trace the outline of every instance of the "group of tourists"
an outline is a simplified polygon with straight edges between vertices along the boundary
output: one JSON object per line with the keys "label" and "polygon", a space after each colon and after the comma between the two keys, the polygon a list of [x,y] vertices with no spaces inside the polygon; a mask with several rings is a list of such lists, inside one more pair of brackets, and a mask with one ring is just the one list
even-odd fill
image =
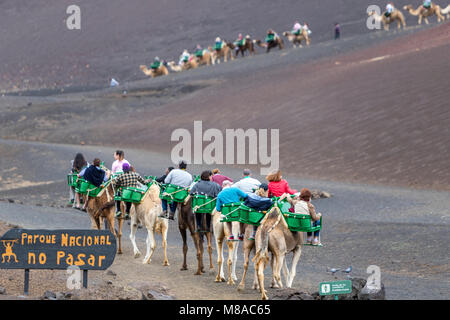
{"label": "group of tourists", "polygon": [[[385,15],[388,19],[392,13],[395,9],[393,2],[389,2],[386,6],[386,7]],[[424,0],[421,6],[422,9],[425,10],[429,10],[432,6],[432,1],[430,0]]]}
{"label": "group of tourists", "polygon": [[[168,167],[162,176],[154,179],[162,188],[168,184],[187,189],[190,195],[202,194],[216,200],[216,211],[221,212],[223,205],[242,201],[248,207],[259,211],[269,209],[274,203],[274,197],[281,201],[285,199],[291,204],[290,213],[306,214],[310,215],[314,226],[318,226],[321,214],[315,212],[315,208],[311,203],[311,193],[306,187],[299,191],[290,187],[287,181],[283,178],[280,170],[275,170],[266,177],[267,182],[261,182],[253,177],[250,169],[243,169],[242,178],[235,182],[229,177],[221,173],[219,169],[206,170],[201,173],[197,182],[187,170],[187,162],[181,161],[177,168]],[[104,167],[100,159],[96,157],[90,165],[81,153],[77,154],[72,162],[72,167],[71,171],[95,186],[98,187],[111,178],[113,183],[117,190],[121,187],[143,188],[153,179],[145,179],[137,173],[130,163],[124,157],[124,151],[118,149],[114,154],[114,161],[110,170]],[[178,203],[162,199],[162,212],[159,217],[174,220]],[[85,211],[89,197],[81,207],[81,197],[72,186],[70,190],[71,201],[73,208]],[[206,214],[206,227],[202,222],[203,214],[196,214],[197,232],[209,232],[211,225],[211,215]],[[319,231],[308,233],[307,243],[320,246]],[[240,229],[236,239],[232,234],[227,240],[244,240],[245,224],[240,222]],[[125,202],[125,219],[129,219],[132,202]],[[120,201],[116,201],[116,218],[122,215]],[[258,227],[254,226],[252,234],[249,239],[253,241]],[[231,222],[227,222],[229,230],[231,230]]]}

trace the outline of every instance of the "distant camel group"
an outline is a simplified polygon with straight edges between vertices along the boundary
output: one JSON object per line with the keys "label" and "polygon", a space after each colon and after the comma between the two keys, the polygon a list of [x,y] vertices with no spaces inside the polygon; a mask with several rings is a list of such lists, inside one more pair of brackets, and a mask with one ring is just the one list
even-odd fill
{"label": "distant camel group", "polygon": [[[418,17],[418,24],[420,25],[423,19],[427,25],[429,24],[428,17],[436,15],[438,23],[445,21],[446,17],[450,20],[450,5],[448,5],[443,10],[439,5],[432,3],[429,9],[423,7],[423,5],[418,6],[415,10],[412,5],[404,5],[403,10],[407,11],[410,15]],[[369,16],[374,16],[376,20],[383,23],[384,30],[388,31],[391,23],[397,22],[398,29],[405,28],[406,24],[404,14],[400,10],[395,8],[388,16],[385,11],[381,16],[374,11],[367,12]]]}
{"label": "distant camel group", "polygon": [[[140,69],[144,74],[153,78],[169,74],[169,69],[173,72],[179,72],[197,68],[203,65],[209,66],[236,59],[241,54],[244,58],[247,52],[250,57],[256,53],[255,47],[257,46],[266,49],[267,54],[272,49],[277,47],[281,50],[285,48],[284,41],[276,32],[274,39],[270,41],[254,40],[248,34],[242,42],[233,42],[223,41],[223,45],[219,47],[215,46],[214,48],[210,46],[203,50],[201,55],[191,54],[185,61],[178,63],[174,61],[163,61],[158,67],[150,68],[144,65],[140,65]],[[435,15],[438,23],[445,21],[446,18],[450,20],[450,4],[444,8],[432,2],[431,7],[427,9],[422,4],[415,9],[412,5],[405,5],[402,9],[411,15],[418,17],[418,25],[424,20],[426,24],[429,24],[428,17]],[[391,23],[397,23],[398,30],[406,27],[405,17],[400,9],[395,8],[390,14],[384,13],[380,14],[374,11],[367,12],[369,16],[373,16],[379,22],[383,24],[384,30],[388,31]],[[301,47],[304,42],[308,47],[311,41],[309,29],[301,28],[299,35],[289,31],[281,33],[287,40],[292,43],[294,48]]]}

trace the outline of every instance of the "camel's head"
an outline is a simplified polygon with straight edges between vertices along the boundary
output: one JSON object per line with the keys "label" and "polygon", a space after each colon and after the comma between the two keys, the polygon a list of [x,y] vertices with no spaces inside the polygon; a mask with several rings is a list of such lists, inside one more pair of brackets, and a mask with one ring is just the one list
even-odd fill
{"label": "camel's head", "polygon": [[412,5],[408,4],[410,5],[405,5],[403,8],[403,10],[408,10],[406,11],[412,10]]}
{"label": "camel's head", "polygon": [[167,64],[167,65],[172,66],[175,64],[174,61],[169,61]]}
{"label": "camel's head", "polygon": [[142,70],[143,71],[147,69],[148,68],[144,65],[140,65],[139,67],[141,71]]}
{"label": "camel's head", "polygon": [[283,32],[282,35],[284,36],[288,36],[288,32]]}
{"label": "camel's head", "polygon": [[372,16],[376,14],[376,11],[373,10],[368,12],[368,16]]}

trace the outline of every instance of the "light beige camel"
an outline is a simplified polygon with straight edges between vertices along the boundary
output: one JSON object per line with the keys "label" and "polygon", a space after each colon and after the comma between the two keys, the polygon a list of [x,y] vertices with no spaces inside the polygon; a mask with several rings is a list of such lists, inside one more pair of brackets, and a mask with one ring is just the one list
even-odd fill
{"label": "light beige camel", "polygon": [[[83,197],[85,202],[87,202],[86,206],[86,210],[91,220],[91,228],[100,230],[104,220],[108,222],[109,229],[118,240],[118,249],[117,253],[122,255],[121,240],[123,223],[123,219],[118,219],[118,231],[116,234],[115,227],[115,212],[114,189],[112,183],[108,183],[110,184],[100,192],[97,197],[91,197],[84,195]],[[121,212],[124,212],[123,208]]]}
{"label": "light beige camel", "polygon": [[213,58],[213,51],[211,47],[208,47],[208,50],[203,50],[203,55],[200,57],[196,57],[196,58],[198,65],[205,65],[210,66],[211,64],[214,65],[215,63],[214,59]]}
{"label": "light beige camel", "polygon": [[223,267],[223,245],[225,240],[228,248],[228,257],[227,261],[228,271],[228,276],[229,276],[227,284],[232,285],[237,281],[236,272],[235,273],[237,258],[237,254],[239,242],[231,241],[227,241],[228,237],[232,234],[237,235],[239,231],[239,222],[232,222],[232,229],[234,230],[229,230],[225,223],[221,222],[221,213],[214,209],[212,216],[212,220],[213,230],[215,238],[217,251],[218,262],[218,272],[216,277],[215,282],[226,282]]}
{"label": "light beige camel", "polygon": [[158,76],[167,75],[169,74],[169,72],[167,68],[164,64],[162,64],[156,69],[148,69],[147,66],[143,65],[140,65],[140,69],[144,74],[153,78]]}
{"label": "light beige camel", "polygon": [[446,5],[448,6],[444,8],[441,8],[441,11],[442,15],[446,15],[447,20],[450,20],[450,5]]}
{"label": "light beige camel", "polygon": [[293,257],[290,272],[285,267],[286,285],[290,289],[296,273],[296,267],[301,255],[303,242],[303,232],[291,232],[286,223],[279,208],[275,205],[266,215],[263,219],[256,233],[255,241],[256,253],[253,259],[255,267],[255,273],[257,273],[262,300],[267,300],[268,296],[264,288],[264,270],[269,260],[269,249],[274,256],[273,269],[273,275],[275,283],[281,288],[283,287],[281,280],[281,269],[286,262],[285,257],[288,252],[293,252]]}
{"label": "light beige camel", "polygon": [[229,58],[232,60],[234,60],[233,53],[232,55],[232,50],[226,42],[224,40],[223,47],[220,49],[216,49],[214,50],[212,58],[214,62],[220,64],[222,57],[224,62],[227,62]]}
{"label": "light beige camel", "polygon": [[430,9],[424,9],[422,5],[415,9],[411,5],[407,5],[403,7],[404,10],[409,12],[410,14],[414,16],[418,16],[418,22],[419,26],[422,22],[422,18],[424,20],[426,24],[429,24],[428,17],[436,14],[438,23],[442,21],[442,22],[445,21],[445,17],[442,15],[440,6],[433,3]]}
{"label": "light beige camel", "polygon": [[294,49],[297,45],[300,47],[302,47],[302,41],[305,41],[308,46],[310,45],[310,38],[306,29],[302,29],[302,32],[298,35],[296,35],[289,31],[283,32],[283,36],[287,37],[288,41],[292,42],[294,47]]}
{"label": "light beige camel", "polygon": [[134,257],[138,258],[141,254],[136,244],[135,236],[137,227],[139,222],[145,226],[147,230],[147,237],[146,241],[147,247],[147,251],[143,261],[144,264],[149,263],[156,247],[155,237],[155,233],[160,233],[162,237],[162,244],[164,252],[163,266],[169,266],[167,255],[167,243],[168,221],[169,220],[158,217],[162,211],[161,200],[159,196],[160,192],[160,187],[154,183],[150,187],[142,199],[141,203],[135,203],[130,211],[131,225],[130,239],[132,243],[134,252]]}
{"label": "light beige camel", "polygon": [[397,21],[397,28],[401,30],[401,27],[405,28],[406,27],[406,23],[405,18],[403,14],[400,10],[396,9],[394,9],[391,14],[390,17],[386,17],[384,13],[381,16],[374,11],[367,12],[369,16],[374,16],[374,17],[378,22],[383,23],[383,27],[385,31],[388,31],[389,29],[390,24],[396,21]]}
{"label": "light beige camel", "polygon": [[198,63],[194,56],[192,54],[190,58],[190,59],[185,63],[182,65],[177,64],[173,61],[168,62],[168,66],[170,67],[172,71],[177,72],[186,71],[184,70],[194,69],[198,67]]}

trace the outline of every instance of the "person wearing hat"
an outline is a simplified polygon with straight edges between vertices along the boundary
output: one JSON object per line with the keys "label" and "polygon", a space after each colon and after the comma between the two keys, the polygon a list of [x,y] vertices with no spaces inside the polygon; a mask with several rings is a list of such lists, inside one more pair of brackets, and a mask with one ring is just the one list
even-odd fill
{"label": "person wearing hat", "polygon": [[[297,214],[306,214],[311,216],[311,220],[313,221],[312,226],[315,227],[320,225],[320,219],[322,215],[321,213],[316,213],[314,205],[310,202],[312,195],[309,189],[305,188],[300,190],[300,195],[296,196],[292,199],[287,192],[280,197],[280,201],[286,198],[289,203],[294,206],[294,212]],[[314,241],[312,238],[312,233],[308,232],[307,235],[307,244],[311,244],[316,246],[320,246],[321,244],[319,239],[320,231],[314,231]]]}
{"label": "person wearing hat", "polygon": [[[129,163],[123,163],[122,167],[123,173],[114,179],[114,184],[116,188],[121,187],[131,187],[138,188],[140,182],[143,186],[147,184],[152,180],[150,179],[146,180],[140,176],[137,172],[133,172]],[[131,207],[131,202],[125,202],[126,206],[125,219],[128,219]],[[116,217],[121,216],[120,205],[120,201],[116,201]]]}
{"label": "person wearing hat", "polygon": [[251,170],[249,169],[244,169],[243,172],[243,178],[234,184],[233,187],[236,187],[248,194],[253,193],[261,184],[261,182],[251,177]]}

